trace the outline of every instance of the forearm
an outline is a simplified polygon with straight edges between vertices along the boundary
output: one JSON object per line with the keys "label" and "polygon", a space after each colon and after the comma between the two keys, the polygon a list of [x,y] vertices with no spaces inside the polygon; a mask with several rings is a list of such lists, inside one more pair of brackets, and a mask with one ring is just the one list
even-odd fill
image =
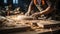
{"label": "forearm", "polygon": [[48,6],[45,10],[41,11],[40,14],[47,14],[51,13],[54,9],[54,7],[50,1],[46,1],[46,2]]}
{"label": "forearm", "polygon": [[50,7],[48,7],[44,10],[43,11],[32,14],[31,16],[35,17],[39,15],[41,16],[42,15],[48,14],[52,12],[54,9],[53,8],[49,6]]}
{"label": "forearm", "polygon": [[48,14],[50,13],[55,9],[49,6],[47,8],[39,13],[42,15],[43,14]]}
{"label": "forearm", "polygon": [[28,8],[28,11],[24,14],[27,15],[31,12],[32,8],[33,0],[32,0]]}

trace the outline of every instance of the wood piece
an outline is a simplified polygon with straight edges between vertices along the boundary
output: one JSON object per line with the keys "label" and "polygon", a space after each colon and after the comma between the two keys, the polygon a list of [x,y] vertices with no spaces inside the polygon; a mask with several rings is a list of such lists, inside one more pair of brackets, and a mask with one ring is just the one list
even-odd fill
{"label": "wood piece", "polygon": [[35,33],[42,34],[46,34],[44,33],[48,34],[51,33],[49,34],[54,33],[55,33],[60,30],[60,27],[56,27],[58,28],[48,29],[38,29],[34,30],[37,32]]}
{"label": "wood piece", "polygon": [[58,21],[39,21],[41,22],[37,23],[38,26],[44,28],[49,28],[60,27],[60,22]]}
{"label": "wood piece", "polygon": [[23,25],[18,26],[20,25],[13,27],[1,27],[0,30],[1,33],[7,33],[18,32],[25,32],[23,31],[27,32],[26,31],[31,29],[30,26],[25,25],[21,26]]}

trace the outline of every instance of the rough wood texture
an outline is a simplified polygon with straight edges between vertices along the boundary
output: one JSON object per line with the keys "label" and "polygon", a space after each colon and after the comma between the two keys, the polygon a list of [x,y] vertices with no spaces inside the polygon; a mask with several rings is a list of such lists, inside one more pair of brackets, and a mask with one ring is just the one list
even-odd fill
{"label": "rough wood texture", "polygon": [[[30,20],[30,19],[27,19],[29,18],[31,18],[29,17],[21,17],[21,20],[20,18],[17,20],[12,18],[17,18],[17,16],[10,16],[12,17],[8,16],[6,16],[10,18],[6,18],[7,20],[6,21],[3,19],[4,20],[3,25],[4,26],[0,28],[0,31],[5,32],[5,31],[8,32],[6,31],[10,32],[15,31],[17,31],[18,28],[19,31],[23,30],[27,31],[26,30],[31,28],[32,29],[35,31],[37,29],[39,29],[39,32],[42,32],[40,33],[45,32],[51,32],[50,29],[50,27],[53,31],[60,30],[60,29],[56,29],[54,28],[60,27],[60,21],[48,20],[32,20],[34,19]],[[18,14],[18,16],[19,16],[19,15]],[[23,18],[26,18],[26,19]],[[26,28],[26,29],[25,30],[25,28]],[[41,31],[41,29],[42,29],[42,30]],[[11,31],[9,31],[8,30],[9,30]]]}
{"label": "rough wood texture", "polygon": [[55,33],[56,34],[56,31],[57,33],[60,29],[60,27],[56,27],[58,28],[55,28],[51,29],[53,28],[47,29],[38,29],[34,30],[37,32],[35,33],[42,34],[51,34]]}

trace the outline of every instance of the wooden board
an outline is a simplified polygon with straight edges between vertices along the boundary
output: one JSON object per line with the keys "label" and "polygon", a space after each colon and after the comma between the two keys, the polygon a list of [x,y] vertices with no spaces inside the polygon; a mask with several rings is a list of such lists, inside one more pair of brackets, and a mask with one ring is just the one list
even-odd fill
{"label": "wooden board", "polygon": [[60,27],[60,21],[48,20],[24,20],[21,22],[28,23],[32,23],[30,24],[34,25],[34,23],[38,25],[38,27],[45,28],[49,28]]}
{"label": "wooden board", "polygon": [[38,29],[34,30],[37,32],[35,33],[42,34],[49,34],[58,33],[56,32],[60,31],[60,27],[56,27],[58,28],[50,29]]}
{"label": "wooden board", "polygon": [[31,29],[30,26],[24,25],[23,26],[19,26],[13,27],[1,27],[0,29],[0,33],[6,33],[17,32],[23,32]]}
{"label": "wooden board", "polygon": [[[44,32],[51,32],[48,28],[55,27],[55,26],[60,26],[59,24],[60,24],[60,21],[53,21],[53,20],[22,20],[20,21],[21,23],[32,23],[29,26],[28,25],[22,25],[22,26],[17,24],[15,27],[2,27],[2,28],[0,28],[0,32],[12,32],[13,31],[14,32],[14,31],[26,31],[27,29],[31,29],[31,25],[35,25],[33,23],[36,23],[39,27],[45,28],[46,27],[47,29],[43,29],[42,31],[39,31],[39,33],[41,32],[42,34],[44,30]],[[56,31],[56,30],[54,30],[54,28],[53,28],[53,31]],[[58,31],[59,29],[56,28]],[[48,26],[48,25],[50,25]],[[39,24],[39,25],[38,24]],[[41,24],[41,25],[40,24]],[[40,26],[39,25],[40,25]],[[43,26],[43,27],[42,26]]]}
{"label": "wooden board", "polygon": [[51,28],[60,27],[60,21],[41,21],[37,23],[38,26],[44,28]]}

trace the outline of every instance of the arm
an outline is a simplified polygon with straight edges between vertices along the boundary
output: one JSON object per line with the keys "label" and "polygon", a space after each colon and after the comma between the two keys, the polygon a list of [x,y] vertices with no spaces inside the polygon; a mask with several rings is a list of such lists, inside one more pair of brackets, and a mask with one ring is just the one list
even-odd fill
{"label": "arm", "polygon": [[48,14],[54,10],[54,9],[51,4],[52,3],[47,2],[48,6],[46,9],[40,12],[32,14],[31,16],[35,16],[44,14]]}
{"label": "arm", "polygon": [[29,16],[29,14],[31,11],[32,6],[33,2],[33,0],[32,0],[28,8],[28,11],[24,14]]}

